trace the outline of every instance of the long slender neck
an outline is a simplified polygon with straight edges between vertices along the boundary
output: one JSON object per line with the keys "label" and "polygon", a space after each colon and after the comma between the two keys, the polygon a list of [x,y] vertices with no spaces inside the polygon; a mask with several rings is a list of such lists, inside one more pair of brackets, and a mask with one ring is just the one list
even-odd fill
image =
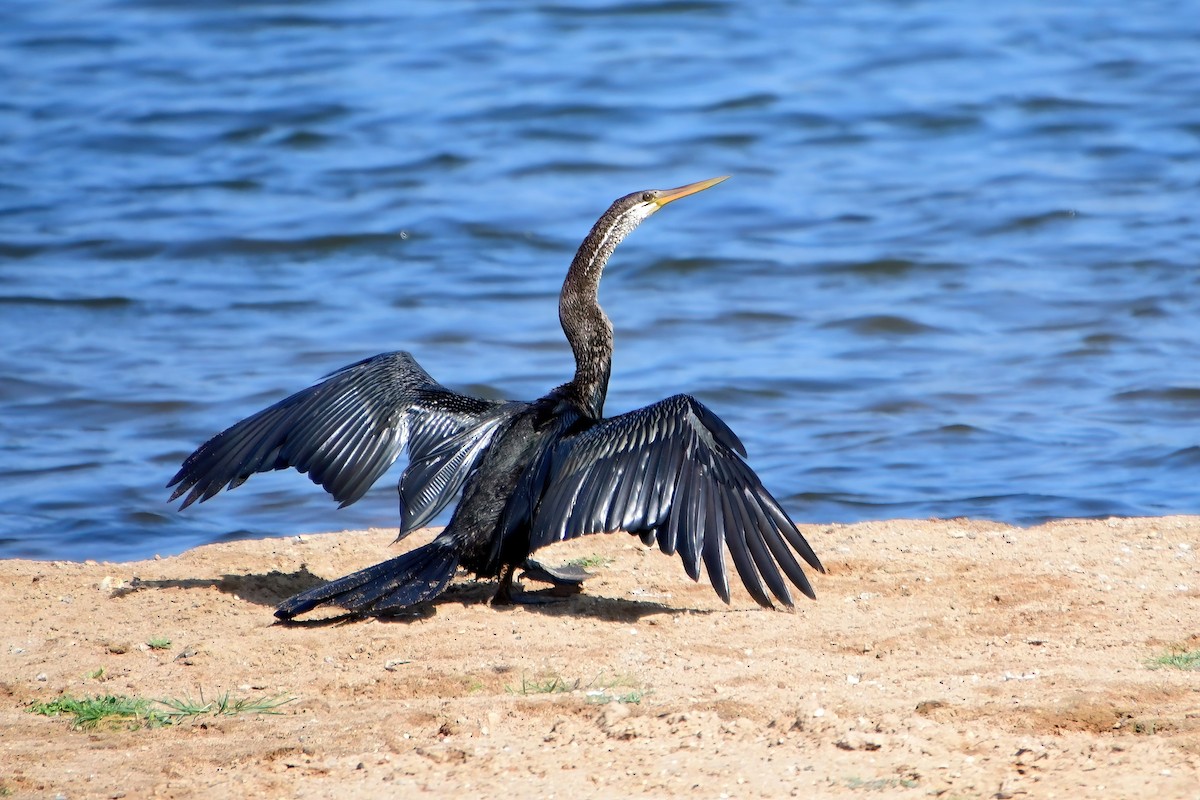
{"label": "long slender neck", "polygon": [[602,415],[610,374],[613,349],[613,331],[611,323],[598,303],[599,283],[605,266],[616,247],[649,213],[640,213],[621,198],[596,223],[579,248],[566,276],[560,295],[559,309],[560,323],[574,353],[576,368],[574,379],[565,388],[584,415],[599,419]]}

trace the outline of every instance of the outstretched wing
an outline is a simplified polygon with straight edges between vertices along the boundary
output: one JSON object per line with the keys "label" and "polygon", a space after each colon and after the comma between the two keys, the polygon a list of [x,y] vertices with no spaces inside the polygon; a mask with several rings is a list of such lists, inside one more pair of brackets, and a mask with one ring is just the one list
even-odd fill
{"label": "outstretched wing", "polygon": [[175,486],[171,500],[187,495],[180,508],[209,499],[224,488],[236,488],[255,473],[293,467],[327,490],[343,507],[358,500],[408,446],[411,462],[421,467],[400,493],[404,512],[402,530],[406,532],[426,522],[455,495],[501,420],[500,404],[451,392],[432,379],[406,351],[381,354],[340,369],[319,383],[241,421],[213,437],[190,455],[167,486]]}
{"label": "outstretched wing", "polygon": [[773,606],[763,584],[787,607],[793,604],[784,576],[807,596],[815,595],[796,557],[797,552],[814,570],[825,570],[790,518],[743,459],[745,448],[725,423],[693,397],[678,394],[647,407],[599,423],[578,434],[565,436],[551,455],[545,492],[534,516],[531,535],[533,549],[555,542],[588,534],[621,530],[637,534],[669,555],[678,552],[690,577],[698,581],[702,559],[715,590],[726,603],[730,598],[722,545],[730,551],[737,572],[753,598],[764,607]]}

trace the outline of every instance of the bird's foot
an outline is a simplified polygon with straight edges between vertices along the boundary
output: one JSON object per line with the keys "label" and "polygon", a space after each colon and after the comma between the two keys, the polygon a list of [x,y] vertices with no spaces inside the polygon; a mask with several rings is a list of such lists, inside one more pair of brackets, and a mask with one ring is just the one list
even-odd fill
{"label": "bird's foot", "polygon": [[582,590],[582,582],[594,575],[577,565],[568,563],[555,567],[549,566],[530,558],[525,561],[521,568],[520,579],[528,579],[551,584],[558,590],[572,590],[574,594]]}
{"label": "bird's foot", "polygon": [[[581,592],[583,581],[592,575],[581,568],[573,565],[565,565],[558,567],[549,567],[529,558],[521,567],[505,567],[501,574],[499,586],[492,602],[492,606],[533,605],[545,605],[559,602]],[[517,569],[521,570],[520,577],[552,584],[551,588],[537,591],[524,591],[515,581]]]}

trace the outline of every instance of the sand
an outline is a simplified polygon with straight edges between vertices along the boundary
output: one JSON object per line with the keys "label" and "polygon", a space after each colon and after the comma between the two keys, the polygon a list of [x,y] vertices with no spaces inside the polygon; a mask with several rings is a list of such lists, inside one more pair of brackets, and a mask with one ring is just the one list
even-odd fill
{"label": "sand", "polygon": [[[1056,522],[1028,529],[964,520],[801,526],[830,571],[813,579],[819,598],[790,612],[761,610],[739,589],[726,607],[706,584],[692,584],[679,563],[623,535],[597,536],[542,551],[548,562],[586,557],[600,562],[584,593],[555,605],[500,610],[487,605],[492,585],[462,576],[434,607],[402,620],[349,620],[331,611],[299,624],[276,624],[271,606],[291,593],[398,553],[389,529],[219,544],[136,564],[0,561],[0,794],[21,797],[584,797],[1200,798],[1200,671],[1153,667],[1151,660],[1177,649],[1200,650],[1200,517]],[[292,698],[273,715],[207,716],[170,727],[106,726],[75,730],[68,718],[31,714],[30,705],[63,695],[86,696]]]}

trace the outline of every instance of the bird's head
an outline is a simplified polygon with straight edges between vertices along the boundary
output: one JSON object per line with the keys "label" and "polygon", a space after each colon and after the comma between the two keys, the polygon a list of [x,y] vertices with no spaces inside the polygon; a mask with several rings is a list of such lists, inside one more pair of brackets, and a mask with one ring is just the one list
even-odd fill
{"label": "bird's head", "polygon": [[[725,180],[730,176],[722,176],[670,189],[637,191],[617,199],[599,219],[581,246],[575,261],[586,267],[602,266],[619,243],[642,222],[667,204],[702,191]],[[598,270],[593,279],[599,280]]]}
{"label": "bird's head", "polygon": [[633,223],[631,228],[673,201],[692,195],[709,188],[727,179],[728,175],[708,179],[671,189],[645,190],[632,193],[615,201],[609,213],[616,212],[617,216]]}

